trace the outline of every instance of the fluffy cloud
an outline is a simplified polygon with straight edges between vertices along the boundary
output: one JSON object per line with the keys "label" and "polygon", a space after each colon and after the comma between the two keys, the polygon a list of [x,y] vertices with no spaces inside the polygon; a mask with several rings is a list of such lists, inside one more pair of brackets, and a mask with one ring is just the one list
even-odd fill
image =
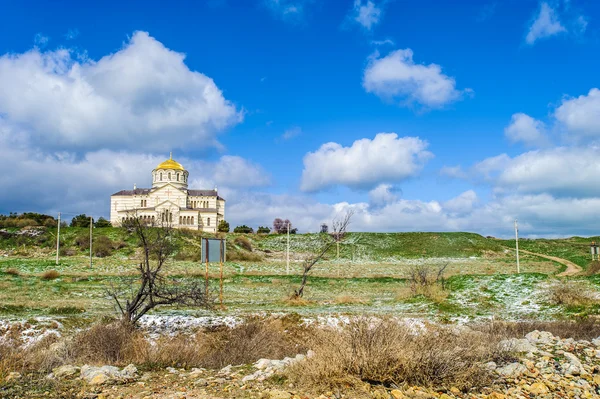
{"label": "fluffy cloud", "polygon": [[543,123],[523,113],[517,113],[512,115],[510,124],[505,128],[504,132],[507,138],[512,142],[521,142],[529,146],[541,146],[547,144],[548,140],[545,134],[545,128]]}
{"label": "fluffy cloud", "polygon": [[215,181],[228,187],[252,187],[265,186],[270,184],[270,176],[266,173],[261,166],[238,156],[222,156],[218,162],[214,166],[214,172],[211,173],[210,168],[201,172],[201,173],[214,176]]}
{"label": "fluffy cloud", "polygon": [[455,79],[442,73],[441,67],[436,64],[416,64],[413,60],[413,50],[407,49],[394,51],[383,57],[379,57],[378,51],[371,57],[363,75],[363,86],[367,92],[375,94],[384,99],[398,102],[402,105],[409,106],[413,104],[418,104],[427,108],[439,108],[461,98],[463,92],[456,89]]}
{"label": "fluffy cloud", "polygon": [[557,197],[585,197],[600,196],[600,187],[597,183],[597,179],[600,174],[600,164],[598,160],[600,153],[599,149],[559,147],[547,150],[531,151],[520,155],[514,158],[502,157],[502,163],[496,162],[497,172],[493,180],[498,191],[517,191],[523,193],[533,193],[538,194],[547,193]]}
{"label": "fluffy cloud", "polygon": [[352,15],[354,21],[361,25],[364,29],[369,30],[381,20],[382,9],[376,5],[373,1],[369,0],[363,2],[363,0],[355,0]]}
{"label": "fluffy cloud", "polygon": [[336,185],[343,185],[355,188],[370,188],[381,183],[398,182],[415,175],[420,171],[426,161],[432,158],[433,154],[426,150],[428,143],[416,137],[404,137],[400,138],[394,133],[378,133],[373,140],[367,138],[355,141],[349,148],[333,142],[323,144],[317,151],[306,154],[304,158],[304,169],[302,174],[301,189],[307,192],[312,192]]}
{"label": "fluffy cloud", "polygon": [[369,192],[369,200],[370,204],[376,207],[379,206],[383,206],[397,201],[398,197],[395,193],[394,187],[389,184],[380,184]]}
{"label": "fluffy cloud", "polygon": [[561,23],[555,10],[547,3],[543,2],[540,7],[539,13],[537,15],[530,26],[526,38],[526,43],[532,45],[539,39],[553,36],[562,32],[566,32],[567,30]]}
{"label": "fluffy cloud", "polygon": [[9,54],[0,56],[0,113],[8,124],[19,127],[37,146],[64,150],[79,151],[101,148],[138,151],[171,148],[218,146],[217,135],[225,129],[241,121],[243,115],[223,95],[212,79],[201,73],[190,70],[184,63],[185,55],[169,49],[145,32],[135,32],[122,49],[97,61],[77,59],[73,53],[65,49],[43,52],[36,48],[22,54]]}
{"label": "fluffy cloud", "polygon": [[474,208],[478,201],[478,197],[474,190],[469,190],[462,193],[458,196],[450,200],[446,201],[443,205],[444,209],[451,213],[460,214],[467,214],[471,212]]}
{"label": "fluffy cloud", "polygon": [[592,139],[596,139],[600,138],[600,90],[597,88],[592,88],[587,95],[582,95],[575,98],[565,98],[560,105],[555,111],[554,116],[566,129],[569,136],[577,140],[587,138]]}

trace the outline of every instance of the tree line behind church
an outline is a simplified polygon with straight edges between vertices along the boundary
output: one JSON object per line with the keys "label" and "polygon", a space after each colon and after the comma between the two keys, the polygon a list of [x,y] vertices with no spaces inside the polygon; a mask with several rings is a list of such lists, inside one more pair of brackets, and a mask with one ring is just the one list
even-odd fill
{"label": "tree line behind church", "polygon": [[[289,228],[289,234],[297,234],[298,230],[297,228],[292,228],[292,222],[288,219],[274,218],[273,225],[272,229],[266,226],[259,226],[256,231],[256,234],[269,234],[272,232],[276,234],[284,234],[288,233],[288,226]],[[254,234],[254,229],[244,224],[235,227],[232,233],[249,234]],[[230,232],[230,225],[227,221],[223,220],[219,224],[217,230],[222,233],[226,233]]]}

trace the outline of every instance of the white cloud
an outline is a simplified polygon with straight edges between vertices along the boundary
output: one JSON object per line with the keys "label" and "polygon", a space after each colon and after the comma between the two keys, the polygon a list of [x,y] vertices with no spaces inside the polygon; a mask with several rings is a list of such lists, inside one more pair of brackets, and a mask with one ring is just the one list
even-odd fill
{"label": "white cloud", "polygon": [[362,0],[355,0],[352,13],[353,13],[353,20],[362,26],[365,30],[371,30],[373,26],[377,24],[380,20],[382,12],[382,9],[376,5],[373,1],[369,0],[364,1]]}
{"label": "white cloud", "polygon": [[20,127],[33,143],[41,147],[78,151],[102,148],[139,151],[172,148],[219,146],[216,136],[225,129],[241,121],[243,115],[223,95],[212,79],[198,72],[192,71],[184,64],[184,54],[174,52],[144,32],[135,32],[122,49],[97,61],[77,61],[68,50],[41,52],[36,48],[22,54],[7,54],[0,57],[0,113],[8,124]]}
{"label": "white cloud", "polygon": [[78,29],[69,29],[65,35],[65,38],[68,40],[72,40],[78,37],[80,33]]}
{"label": "white cloud", "polygon": [[545,133],[545,127],[543,123],[523,113],[517,113],[512,115],[511,121],[510,125],[505,128],[504,132],[507,138],[512,142],[521,142],[529,146],[542,146],[548,144],[548,139]]}
{"label": "white cloud", "polygon": [[425,162],[432,158],[433,154],[426,150],[428,143],[416,137],[405,137],[399,138],[396,133],[378,133],[373,140],[367,138],[355,141],[350,147],[344,147],[337,143],[332,142],[324,144],[316,151],[307,153],[304,158],[304,169],[302,175],[301,190],[308,192],[312,192],[336,185],[343,185],[355,188],[370,188],[382,183],[398,182],[415,175],[421,170]]}
{"label": "white cloud", "polygon": [[411,49],[391,51],[387,56],[380,58],[378,51],[371,57],[363,75],[363,86],[367,92],[372,93],[386,100],[397,101],[402,105],[409,106],[416,103],[428,108],[440,108],[461,98],[463,92],[456,89],[455,79],[442,73],[441,67],[436,64],[416,64],[413,60],[413,53]]}
{"label": "white cloud", "polygon": [[253,187],[269,185],[271,181],[270,177],[266,171],[259,165],[238,156],[228,156],[222,156],[214,166],[214,172],[211,173],[210,169],[199,170],[199,173],[214,177],[215,181],[228,187]]}
{"label": "white cloud", "polygon": [[389,39],[385,39],[383,40],[371,40],[370,43],[371,44],[375,46],[392,45],[392,46],[396,44],[395,43],[393,40]]}
{"label": "white cloud", "polygon": [[286,130],[281,137],[283,138],[281,139],[287,140],[291,139],[301,134],[302,132],[301,128],[297,126],[295,126]]}
{"label": "white cloud", "polygon": [[478,201],[478,197],[474,190],[469,190],[460,194],[460,195],[445,202],[443,204],[444,209],[451,213],[462,214],[469,214],[474,208]]}
{"label": "white cloud", "polygon": [[587,95],[582,95],[575,98],[565,98],[560,105],[555,111],[554,116],[567,130],[567,135],[577,141],[583,139],[600,139],[600,90],[597,88],[592,88]]}
{"label": "white cloud", "polygon": [[41,33],[37,33],[34,37],[34,44],[38,47],[44,47],[48,44],[49,40],[49,37]]}
{"label": "white cloud", "polygon": [[372,206],[383,206],[397,201],[398,197],[395,193],[394,187],[389,184],[380,184],[369,192],[369,201]]}
{"label": "white cloud", "polygon": [[458,178],[460,179],[467,178],[467,173],[463,170],[461,166],[457,165],[458,166],[443,166],[440,170],[440,175],[443,176],[454,178]]}
{"label": "white cloud", "polygon": [[573,197],[578,198],[585,197],[600,196],[600,187],[597,183],[597,179],[600,174],[600,164],[597,160],[600,156],[600,150],[591,148],[565,147],[559,147],[550,149],[527,152],[513,158],[509,157],[505,154],[487,159],[475,165],[474,172],[483,176],[493,183],[497,192],[507,193],[512,192],[538,194],[546,193],[556,197]]}
{"label": "white cloud", "polygon": [[568,31],[561,23],[555,10],[547,3],[543,2],[540,7],[539,13],[535,18],[529,28],[526,38],[526,43],[532,45],[539,39],[553,36],[563,32]]}
{"label": "white cloud", "polygon": [[298,21],[302,19],[304,15],[305,9],[306,4],[313,0],[264,0],[264,4],[271,10],[274,15],[284,20],[289,21]]}

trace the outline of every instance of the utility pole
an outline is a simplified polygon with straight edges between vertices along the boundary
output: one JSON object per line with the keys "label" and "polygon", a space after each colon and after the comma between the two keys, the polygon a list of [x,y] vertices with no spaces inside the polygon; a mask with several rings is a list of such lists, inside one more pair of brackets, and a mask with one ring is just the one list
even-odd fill
{"label": "utility pole", "polygon": [[91,215],[90,218],[90,255],[89,253],[90,259],[90,270],[92,267],[92,237],[93,219]]}
{"label": "utility pole", "polygon": [[290,243],[290,224],[288,221],[287,226],[287,245],[286,264],[286,274],[289,275],[289,261]]}
{"label": "utility pole", "polygon": [[515,220],[514,224],[515,228],[515,232],[516,248],[516,253],[517,269],[517,273],[520,273],[519,253],[518,244],[518,223],[516,219]]}
{"label": "utility pole", "polygon": [[59,211],[58,216],[57,234],[56,253],[56,265],[60,264],[59,263],[59,258],[60,240],[59,242],[60,236],[60,230],[61,218],[61,214]]}

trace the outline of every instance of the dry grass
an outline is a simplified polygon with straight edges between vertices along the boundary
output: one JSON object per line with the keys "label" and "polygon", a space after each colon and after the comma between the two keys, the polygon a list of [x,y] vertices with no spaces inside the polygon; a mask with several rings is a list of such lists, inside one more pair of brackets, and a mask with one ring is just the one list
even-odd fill
{"label": "dry grass", "polygon": [[473,325],[471,328],[493,336],[497,339],[514,338],[522,338],[533,330],[550,332],[555,336],[565,339],[572,338],[576,340],[591,340],[600,336],[600,321],[594,318],[579,318],[572,320],[540,321],[517,321],[519,322],[498,321],[481,325]]}
{"label": "dry grass", "polygon": [[341,330],[316,330],[310,344],[315,353],[313,357],[288,369],[287,374],[291,381],[303,387],[316,390],[350,386],[359,389],[366,382],[373,384],[398,385],[405,383],[413,385],[436,387],[448,387],[453,386],[463,389],[483,386],[491,381],[492,375],[482,364],[505,356],[496,341],[485,334],[477,332],[464,332],[456,333],[444,328],[430,327],[417,333],[393,320],[375,320],[363,318],[351,322]]}
{"label": "dry grass", "polygon": [[550,302],[556,305],[569,306],[575,306],[588,305],[597,302],[597,300],[591,291],[590,287],[583,282],[567,281],[558,281],[549,286],[548,294]]}
{"label": "dry grass", "polygon": [[5,273],[14,276],[20,276],[20,271],[14,268],[10,268],[5,270]]}
{"label": "dry grass", "polygon": [[335,298],[335,303],[338,304],[364,304],[368,302],[364,299],[358,298],[348,295],[343,295]]}
{"label": "dry grass", "polygon": [[58,271],[54,270],[48,270],[41,275],[41,279],[46,280],[53,280],[58,278],[59,276],[60,278],[60,274]]}
{"label": "dry grass", "polygon": [[253,249],[250,241],[248,238],[241,236],[235,238],[234,243],[238,246],[251,253]]}
{"label": "dry grass", "polygon": [[259,262],[263,260],[262,256],[254,252],[249,252],[242,249],[240,250],[227,250],[227,260],[230,261],[253,262]]}

